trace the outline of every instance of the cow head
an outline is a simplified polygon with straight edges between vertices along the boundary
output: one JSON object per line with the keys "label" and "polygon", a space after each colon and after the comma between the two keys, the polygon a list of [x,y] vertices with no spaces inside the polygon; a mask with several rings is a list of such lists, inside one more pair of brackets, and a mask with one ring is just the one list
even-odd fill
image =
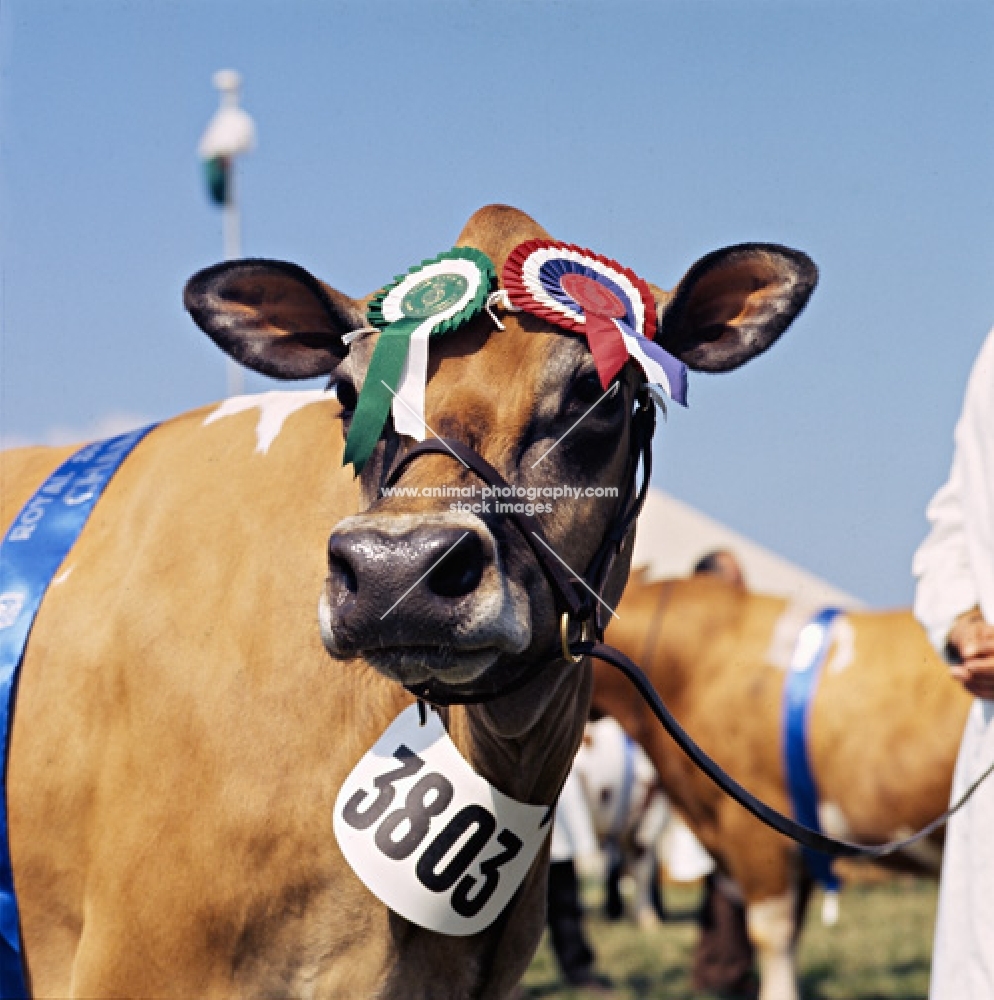
{"label": "cow head", "polygon": [[[382,673],[434,701],[482,700],[519,682],[561,654],[558,611],[545,575],[519,532],[474,474],[448,454],[423,454],[405,468],[392,495],[382,495],[388,474],[412,442],[388,425],[361,475],[363,511],[338,523],[330,533],[328,581],[320,604],[321,631],[328,651],[337,658],[362,657]],[[485,312],[454,333],[431,342],[424,421],[434,434],[468,444],[525,494],[499,502],[532,503],[557,560],[582,575],[607,534],[634,470],[629,447],[633,407],[642,380],[640,370],[627,363],[605,397],[585,341],[527,312],[504,314],[502,331]],[[364,301],[349,299],[293,264],[249,259],[221,264],[193,276],[184,299],[195,320],[225,351],[250,368],[284,380],[329,375],[340,402],[343,431],[348,432],[378,335],[367,332],[347,346],[342,336],[367,327]],[[692,369],[714,372],[733,370],[769,347],[804,306],[816,282],[816,268],[805,255],[779,246],[751,244],[716,251],[696,263],[671,294],[655,288],[658,342]],[[524,241],[547,236],[535,222],[512,207],[490,206],[472,216],[457,244],[483,251],[499,273],[512,250]],[[628,534],[599,599],[613,608],[626,581],[633,538]],[[558,487],[561,496],[551,498],[526,492]]]}

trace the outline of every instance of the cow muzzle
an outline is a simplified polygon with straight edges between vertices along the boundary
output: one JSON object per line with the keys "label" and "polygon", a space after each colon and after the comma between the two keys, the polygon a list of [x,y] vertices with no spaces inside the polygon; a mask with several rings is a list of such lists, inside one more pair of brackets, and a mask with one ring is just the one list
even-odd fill
{"label": "cow muzzle", "polygon": [[409,687],[433,680],[455,687],[472,684],[492,668],[502,654],[520,654],[530,645],[531,633],[527,594],[502,571],[498,548],[488,526],[472,515],[445,512],[436,514],[362,515],[343,520],[330,536],[328,549],[329,575],[319,608],[323,642],[333,657],[362,657],[381,673]]}

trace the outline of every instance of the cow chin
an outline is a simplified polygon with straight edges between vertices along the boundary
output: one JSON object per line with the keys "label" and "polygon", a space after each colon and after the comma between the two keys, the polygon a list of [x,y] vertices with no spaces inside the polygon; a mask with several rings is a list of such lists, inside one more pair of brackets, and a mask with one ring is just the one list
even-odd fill
{"label": "cow chin", "polygon": [[474,650],[461,650],[446,646],[430,647],[409,646],[390,649],[365,650],[361,655],[378,672],[410,689],[420,689],[442,685],[453,690],[471,689],[494,665],[501,653],[493,647]]}
{"label": "cow chin", "polygon": [[447,649],[366,652],[363,658],[381,674],[400,683],[411,693],[420,699],[439,706],[456,704],[483,703],[505,694],[526,682],[532,674],[532,668],[524,663],[521,657],[504,657],[496,650],[458,651]]}
{"label": "cow chin", "polygon": [[515,674],[513,664],[527,648],[531,639],[527,609],[519,609],[516,615],[509,606],[494,619],[464,630],[456,630],[456,636],[439,629],[439,638],[449,641],[433,642],[419,629],[412,635],[405,635],[406,629],[389,628],[387,622],[373,635],[357,635],[337,622],[327,590],[320,599],[319,613],[322,641],[329,654],[337,659],[362,659],[382,675],[399,683],[420,697],[437,704],[485,700],[494,691],[504,686],[509,675]]}

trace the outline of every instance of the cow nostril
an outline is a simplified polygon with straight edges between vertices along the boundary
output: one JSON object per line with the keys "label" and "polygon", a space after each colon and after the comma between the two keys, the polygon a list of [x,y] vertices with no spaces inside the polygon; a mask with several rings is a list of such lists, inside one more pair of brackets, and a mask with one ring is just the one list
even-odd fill
{"label": "cow nostril", "polygon": [[332,555],[329,559],[329,570],[332,581],[336,582],[350,594],[358,594],[358,581],[355,571],[350,563],[339,555]]}
{"label": "cow nostril", "polygon": [[487,561],[482,542],[478,536],[469,532],[458,542],[432,570],[427,577],[427,587],[438,596],[448,598],[457,598],[467,595],[478,587]]}

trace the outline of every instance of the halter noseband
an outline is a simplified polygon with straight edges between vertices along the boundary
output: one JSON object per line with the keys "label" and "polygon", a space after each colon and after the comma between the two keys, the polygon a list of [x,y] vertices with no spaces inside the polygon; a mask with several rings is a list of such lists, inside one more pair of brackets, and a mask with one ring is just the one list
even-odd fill
{"label": "halter noseband", "polygon": [[[651,446],[655,423],[655,411],[647,390],[643,388],[637,394],[631,429],[625,491],[609,530],[591,560],[584,577],[574,577],[556,556],[537,518],[522,511],[508,512],[539,564],[555,596],[557,611],[564,616],[564,632],[572,622],[589,628],[598,640],[603,638],[605,624],[598,613],[600,600],[614,561],[628,532],[640,513],[647,493],[651,471]],[[404,471],[414,459],[427,454],[439,454],[457,458],[489,486],[502,490],[511,490],[510,485],[499,471],[468,445],[452,439],[430,438],[416,444],[403,455],[388,475],[384,488],[393,487]],[[642,483],[636,492],[635,484],[639,458],[643,466]]]}

